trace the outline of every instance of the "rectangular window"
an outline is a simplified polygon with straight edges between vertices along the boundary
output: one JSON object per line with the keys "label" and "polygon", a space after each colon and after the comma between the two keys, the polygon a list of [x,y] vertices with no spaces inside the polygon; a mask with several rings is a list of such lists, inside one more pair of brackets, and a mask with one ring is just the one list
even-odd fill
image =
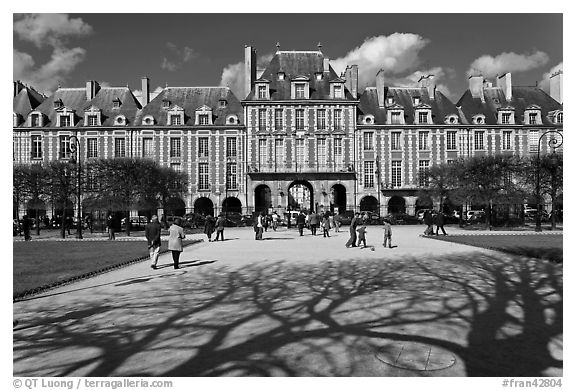
{"label": "rectangular window", "polygon": [[296,130],[304,130],[304,109],[296,109]]}
{"label": "rectangular window", "polygon": [[98,147],[97,138],[88,138],[87,141],[87,158],[97,158],[98,156]]}
{"label": "rectangular window", "polygon": [[173,158],[177,158],[181,157],[181,138],[177,137],[172,137],[174,138],[170,138],[170,157]]}
{"label": "rectangular window", "polygon": [[474,149],[477,150],[484,150],[484,131],[475,131],[474,136]]}
{"label": "rectangular window", "polygon": [[429,161],[427,160],[420,160],[419,163],[419,181],[418,183],[420,187],[424,187],[428,186],[429,182],[428,174],[429,172]]}
{"label": "rectangular window", "polygon": [[203,158],[207,158],[209,157],[208,138],[209,137],[202,137],[198,138],[198,157]]}
{"label": "rectangular window", "polygon": [[334,112],[334,130],[342,130],[342,110],[340,109],[335,109]]}
{"label": "rectangular window", "polygon": [[88,126],[98,126],[98,116],[96,115],[87,115],[88,122]]}
{"label": "rectangular window", "polygon": [[125,138],[116,138],[114,139],[114,143],[115,157],[120,158],[126,157],[125,142]]}
{"label": "rectangular window", "polygon": [[337,166],[341,166],[343,163],[343,153],[342,142],[342,138],[336,138],[333,140],[334,146],[333,145],[334,153],[334,162]]}
{"label": "rectangular window", "polygon": [[284,147],[284,140],[282,139],[276,139],[275,142],[275,159],[276,165],[283,165],[284,163],[285,158]]}
{"label": "rectangular window", "polygon": [[143,138],[142,141],[142,157],[145,158],[154,158],[153,142],[153,138]]}
{"label": "rectangular window", "polygon": [[536,125],[537,123],[537,114],[535,113],[529,113],[529,124],[532,125]]}
{"label": "rectangular window", "polygon": [[236,158],[237,156],[237,138],[235,137],[227,137],[226,140],[226,157],[229,158]]}
{"label": "rectangular window", "polygon": [[428,123],[428,113],[426,112],[419,112],[418,115],[418,119],[420,124],[424,124]]}
{"label": "rectangular window", "polygon": [[319,130],[325,130],[326,128],[326,110],[324,109],[318,109],[317,112],[316,123],[318,131]]}
{"label": "rectangular window", "polygon": [[198,114],[199,120],[199,125],[209,125],[209,119],[208,114],[200,114],[199,116]]}
{"label": "rectangular window", "polygon": [[456,150],[456,132],[454,131],[447,131],[446,134],[446,149],[449,150]]}
{"label": "rectangular window", "polygon": [[227,163],[227,168],[226,166],[227,171],[226,184],[226,188],[229,190],[237,190],[238,186],[237,179],[237,164],[235,163]]}
{"label": "rectangular window", "polygon": [[297,83],[295,86],[295,91],[296,99],[304,99],[305,97],[305,84],[301,83]]}
{"label": "rectangular window", "polygon": [[374,162],[372,161],[365,161],[364,164],[364,187],[367,188],[373,188],[374,186]]}
{"label": "rectangular window", "polygon": [[391,132],[391,150],[401,150],[400,142],[401,132]]}
{"label": "rectangular window", "polygon": [[318,166],[322,168],[326,166],[327,159],[326,154],[326,139],[322,138],[323,139],[317,139],[317,160]]}
{"label": "rectangular window", "polygon": [[209,176],[208,163],[199,163],[198,166],[198,188],[200,191],[204,191],[209,190]]}
{"label": "rectangular window", "polygon": [[170,125],[177,126],[177,125],[181,125],[181,116],[179,115],[171,115],[170,118]]}
{"label": "rectangular window", "polygon": [[529,136],[529,151],[532,152],[538,152],[539,132],[536,130],[532,131],[530,131]]}
{"label": "rectangular window", "polygon": [[392,187],[401,187],[401,161],[392,161],[391,166],[391,183]]}
{"label": "rectangular window", "polygon": [[428,141],[429,132],[425,131],[420,131],[419,134],[419,138],[418,149],[421,150],[429,150],[429,146]]}
{"label": "rectangular window", "polygon": [[296,139],[296,161],[297,165],[302,166],[304,163],[304,139]]}
{"label": "rectangular window", "polygon": [[363,135],[363,150],[369,150],[369,151],[373,150],[374,145],[373,144],[373,132],[364,132]]}
{"label": "rectangular window", "polygon": [[502,124],[510,124],[511,114],[512,113],[502,113]]}
{"label": "rectangular window", "polygon": [[177,172],[181,172],[181,164],[179,163],[170,163],[170,168]]}
{"label": "rectangular window", "polygon": [[[177,179],[173,180],[169,183],[169,188],[175,190],[181,187],[181,183],[179,179],[175,178]],[[170,163],[170,168],[176,172],[181,172],[181,164],[179,163]]]}
{"label": "rectangular window", "polygon": [[334,85],[334,97],[337,98],[341,98],[343,97],[342,90],[342,86],[340,85]]}
{"label": "rectangular window", "polygon": [[31,127],[39,127],[39,121],[40,117],[39,114],[32,114],[31,117]]}
{"label": "rectangular window", "polygon": [[70,127],[71,125],[70,116],[68,115],[60,115],[60,127]]}
{"label": "rectangular window", "polygon": [[259,139],[259,160],[260,164],[267,164],[268,162],[268,156],[267,139]]}
{"label": "rectangular window", "polygon": [[258,86],[258,98],[261,99],[265,99],[267,97],[266,94],[266,86]]}
{"label": "rectangular window", "polygon": [[401,124],[401,112],[391,112],[391,123],[394,124]]}
{"label": "rectangular window", "polygon": [[259,109],[258,112],[258,127],[259,131],[265,131],[266,129],[266,109]]}
{"label": "rectangular window", "polygon": [[504,131],[502,137],[502,149],[505,150],[511,150],[512,148],[511,144],[512,132],[510,131]]}
{"label": "rectangular window", "polygon": [[86,174],[86,189],[89,191],[94,191],[97,189],[97,185],[96,174],[91,169],[87,169]]}
{"label": "rectangular window", "polygon": [[70,136],[64,135],[59,136],[60,142],[60,148],[59,152],[60,158],[70,158],[71,151],[70,148]]}
{"label": "rectangular window", "polygon": [[42,157],[42,137],[39,135],[33,135],[31,138],[32,147],[31,154],[31,158],[34,159],[41,159]]}
{"label": "rectangular window", "polygon": [[274,118],[275,129],[276,131],[280,131],[283,130],[283,109],[275,109],[275,120]]}

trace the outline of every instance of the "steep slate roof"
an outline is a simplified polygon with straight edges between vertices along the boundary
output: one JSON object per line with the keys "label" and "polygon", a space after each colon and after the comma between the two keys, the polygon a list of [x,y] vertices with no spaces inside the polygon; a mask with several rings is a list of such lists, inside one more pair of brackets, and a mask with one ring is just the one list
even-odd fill
{"label": "steep slate roof", "polygon": [[22,115],[25,119],[30,111],[34,110],[38,106],[47,98],[33,89],[26,86],[20,90],[20,91],[13,99],[13,112]]}
{"label": "steep slate roof", "polygon": [[[336,72],[329,66],[328,78],[323,72],[324,68],[324,54],[319,51],[278,51],[271,60],[261,77],[262,78],[270,81],[270,100],[291,100],[291,83],[292,79],[302,76],[309,78],[310,94],[310,100],[323,99],[330,99],[330,82],[339,78]],[[244,100],[256,100],[254,88]],[[286,74],[284,80],[278,80],[277,72],[283,71]],[[322,80],[316,80],[315,72],[322,72],[323,76]],[[345,95],[347,100],[354,100],[347,89]]]}
{"label": "steep slate roof", "polygon": [[480,98],[473,98],[470,90],[467,90],[457,103],[470,124],[474,115],[481,114],[485,115],[485,123],[492,125],[498,124],[497,119],[498,108],[510,106],[514,107],[514,113],[517,123],[523,118],[525,109],[532,104],[538,105],[541,109],[541,116],[543,125],[551,125],[553,124],[547,114],[551,111],[562,110],[563,106],[538,87],[516,87],[512,86],[512,99],[508,102],[502,89],[498,87],[489,87],[483,89],[485,102],[483,104]]}
{"label": "steep slate roof", "polygon": [[[430,106],[432,111],[432,120],[434,124],[444,124],[446,115],[458,115],[458,111],[455,105],[444,95],[440,91],[436,90],[434,95],[434,99],[430,99],[427,88],[423,87],[385,87],[385,103],[389,96],[393,98],[395,104],[403,106],[406,124],[414,124],[414,112],[413,97],[420,97],[420,105],[424,104]],[[376,124],[385,124],[386,120],[387,112],[386,108],[380,108],[378,102],[377,89],[372,87],[365,90],[360,97],[359,110],[359,115],[365,115],[370,114],[374,115]]]}
{"label": "steep slate roof", "polygon": [[[205,105],[212,109],[213,119],[214,125],[225,125],[226,116],[232,114],[236,115],[241,123],[243,123],[243,110],[240,102],[228,87],[167,87],[143,108],[136,122],[137,126],[141,124],[144,117],[150,115],[154,117],[156,125],[164,126],[168,124],[166,112],[170,110],[176,105],[184,109],[184,121],[183,125],[191,126],[195,125],[195,113],[197,109]],[[222,98],[226,99],[227,103],[226,107],[220,107],[219,100]],[[163,108],[163,100],[167,100],[171,103],[169,109]]]}
{"label": "steep slate roof", "polygon": [[[86,88],[59,88],[36,109],[42,112],[48,119],[44,124],[45,127],[52,127],[56,125],[57,113],[53,103],[58,100],[62,101],[64,107],[75,110],[75,127],[80,127],[84,126],[84,111],[92,106],[101,110],[101,118],[103,126],[112,126],[114,119],[117,115],[125,115],[129,125],[133,123],[136,115],[141,106],[128,87],[100,87],[93,99],[87,101]],[[113,109],[113,102],[116,98],[120,99],[121,105],[119,109]]]}

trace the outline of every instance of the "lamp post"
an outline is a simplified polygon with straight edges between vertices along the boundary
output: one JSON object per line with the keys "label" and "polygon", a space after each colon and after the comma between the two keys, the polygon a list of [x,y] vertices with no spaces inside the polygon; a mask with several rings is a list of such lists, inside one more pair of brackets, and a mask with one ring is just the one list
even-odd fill
{"label": "lamp post", "polygon": [[80,147],[80,143],[79,139],[75,136],[70,136],[70,149],[75,155],[77,163],[77,225],[77,239],[83,239],[82,232],[81,194],[81,170]]}
{"label": "lamp post", "polygon": [[536,165],[536,186],[537,208],[536,223],[535,232],[542,232],[541,221],[541,210],[540,177],[541,172],[540,161],[540,146],[541,142],[545,135],[551,133],[559,135],[560,139],[555,137],[548,141],[548,145],[551,147],[553,152],[563,144],[563,136],[561,132],[557,130],[548,130],[541,135],[538,140],[537,160]]}

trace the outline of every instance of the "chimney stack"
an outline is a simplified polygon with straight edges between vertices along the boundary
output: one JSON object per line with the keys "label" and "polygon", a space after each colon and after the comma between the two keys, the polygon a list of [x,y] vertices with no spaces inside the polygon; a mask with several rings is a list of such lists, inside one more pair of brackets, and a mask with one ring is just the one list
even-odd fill
{"label": "chimney stack", "polygon": [[469,89],[473,98],[480,98],[483,104],[485,101],[483,89],[483,83],[484,79],[482,75],[474,75],[469,77]]}
{"label": "chimney stack", "polygon": [[563,70],[560,70],[550,75],[550,96],[558,102],[558,103],[563,104]]}
{"label": "chimney stack", "polygon": [[324,73],[328,73],[329,71],[329,58],[325,57],[323,59],[323,71]]}
{"label": "chimney stack", "polygon": [[358,91],[358,65],[349,65],[351,66],[347,66],[345,74],[346,81],[346,85],[351,94],[354,99],[357,99]]}
{"label": "chimney stack", "polygon": [[93,80],[91,80],[86,83],[86,100],[89,101],[93,99],[96,95],[100,87],[99,86],[98,82]]}
{"label": "chimney stack", "polygon": [[435,96],[435,92],[436,86],[434,78],[434,75],[429,75],[425,76],[421,76],[421,77],[418,82],[420,88],[426,88],[428,93],[429,99],[434,100]]}
{"label": "chimney stack", "polygon": [[385,81],[384,70],[380,69],[377,74],[376,77],[376,88],[377,92],[378,104],[380,108],[384,108],[385,106]]}
{"label": "chimney stack", "polygon": [[511,73],[509,72],[503,75],[499,76],[498,77],[496,81],[497,81],[497,87],[501,88],[503,90],[505,97],[506,101],[511,101],[512,97],[512,90]]}
{"label": "chimney stack", "polygon": [[245,45],[245,90],[244,89],[245,94],[244,97],[248,96],[254,86],[254,82],[256,79],[256,65],[257,67],[256,50],[251,46]]}
{"label": "chimney stack", "polygon": [[141,100],[142,107],[145,107],[150,101],[149,80],[148,76],[144,76],[141,80],[142,93]]}

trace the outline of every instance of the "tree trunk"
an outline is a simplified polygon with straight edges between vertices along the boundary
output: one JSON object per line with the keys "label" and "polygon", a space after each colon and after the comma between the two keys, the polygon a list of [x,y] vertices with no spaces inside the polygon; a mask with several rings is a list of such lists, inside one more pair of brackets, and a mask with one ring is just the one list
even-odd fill
{"label": "tree trunk", "polygon": [[551,225],[551,230],[555,230],[556,226],[556,208],[555,204],[556,202],[556,198],[555,196],[551,196],[552,205],[551,214],[551,219],[550,217]]}
{"label": "tree trunk", "polygon": [[130,210],[127,211],[126,224],[126,235],[129,236],[130,236],[130,227],[131,223],[130,218]]}
{"label": "tree trunk", "polygon": [[40,234],[40,222],[39,213],[39,209],[36,209],[36,233],[38,237]]}
{"label": "tree trunk", "polygon": [[490,201],[487,206],[488,209],[486,213],[485,214],[486,221],[485,222],[485,230],[490,230],[491,225],[492,209],[491,201]]}
{"label": "tree trunk", "polygon": [[66,228],[65,224],[66,220],[66,208],[64,207],[61,219],[61,238],[63,238],[63,240],[66,236],[65,234],[66,232]]}

